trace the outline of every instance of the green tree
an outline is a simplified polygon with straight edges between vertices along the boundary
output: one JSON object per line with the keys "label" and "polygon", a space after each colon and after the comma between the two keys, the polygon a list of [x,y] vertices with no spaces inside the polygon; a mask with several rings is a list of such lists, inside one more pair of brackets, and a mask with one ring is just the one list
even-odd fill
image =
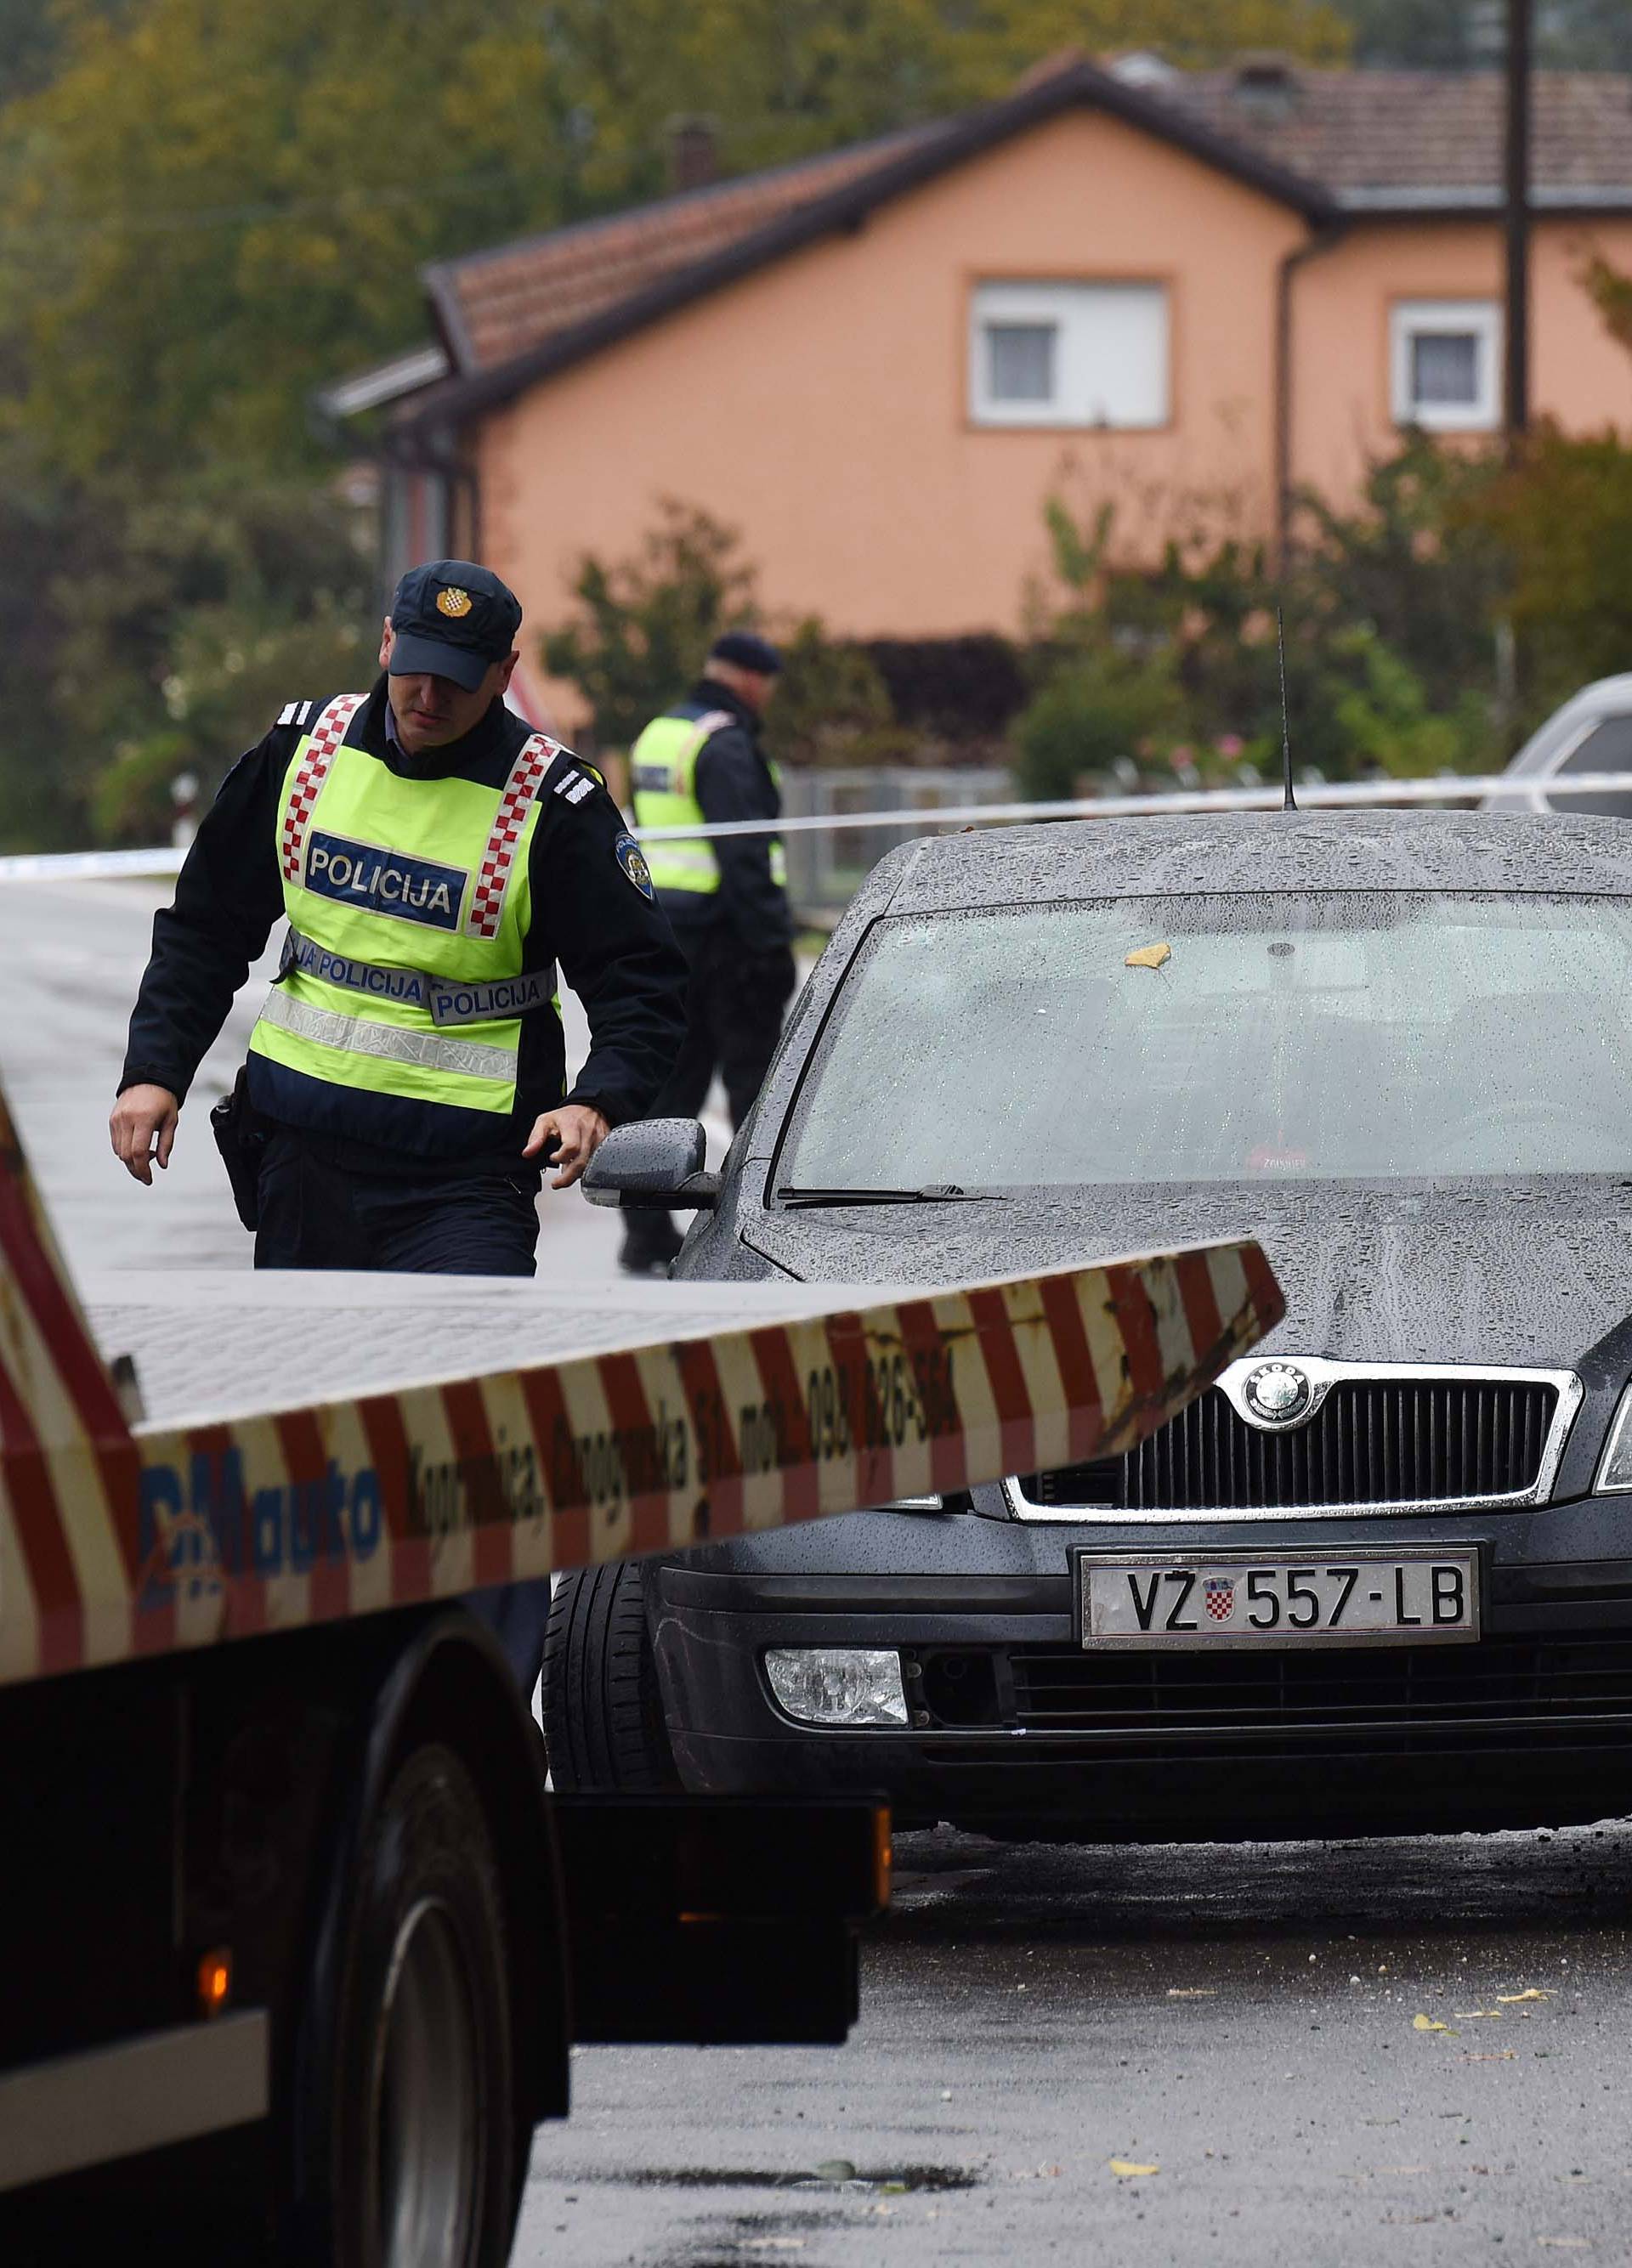
{"label": "green tree", "polygon": [[1591,252],[1583,264],[1580,281],[1593,299],[1612,336],[1622,346],[1632,351],[1632,278],[1616,269],[1597,251]]}
{"label": "green tree", "polygon": [[543,636],[541,651],[548,671],[577,685],[590,705],[597,744],[603,747],[628,747],[646,723],[682,695],[697,674],[713,638],[726,629],[748,627],[757,620],[754,571],[737,556],[738,536],[699,508],[667,497],[661,501],[659,522],[633,556],[610,563],[592,554],[582,556],[574,583],[580,617]]}
{"label": "green tree", "polygon": [[196,775],[207,798],[239,755],[263,734],[288,700],[366,687],[375,674],[378,627],[373,617],[372,561],[352,513],[330,494],[312,494],[304,485],[211,482],[156,502],[127,488],[114,510],[100,498],[93,558],[89,517],[80,539],[85,553],[50,591],[55,612],[66,626],[50,686],[73,803],[73,832],[107,841],[161,840],[170,819],[169,782],[183,770]]}
{"label": "green tree", "polygon": [[949,63],[954,43],[937,0],[558,0],[550,12],[550,38],[572,102],[583,152],[585,191],[594,199],[621,202],[661,194],[666,186],[667,124],[678,113],[709,116],[714,122],[722,162],[729,173],[750,170],[887,131],[945,108],[956,99]]}
{"label": "green tree", "polygon": [[1115,509],[1102,501],[1075,515],[1057,497],[1047,508],[1054,572],[1052,596],[1033,594],[1033,630],[1040,688],[1015,731],[1023,784],[1032,796],[1065,796],[1084,774],[1170,785],[1173,780],[1229,783],[1244,763],[1277,773],[1282,738],[1281,652],[1284,643],[1285,717],[1297,767],[1338,779],[1381,771],[1413,775],[1480,768],[1497,756],[1494,626],[1509,605],[1509,547],[1488,507],[1499,467],[1415,438],[1372,471],[1362,504],[1346,514],[1311,502],[1306,541],[1282,571],[1275,571],[1261,543],[1214,537],[1170,544],[1154,568],[1121,556]]}
{"label": "green tree", "polygon": [[1632,449],[1614,432],[1577,438],[1546,423],[1534,432],[1521,460],[1467,507],[1480,531],[1502,547],[1510,579],[1508,608],[1525,657],[1525,712],[1537,718],[1589,681],[1632,667]]}
{"label": "green tree", "polygon": [[1505,610],[1509,563],[1500,539],[1481,505],[1500,468],[1495,453],[1447,449],[1423,434],[1409,435],[1394,454],[1370,466],[1358,506],[1337,512],[1311,490],[1300,498],[1300,552],[1296,579],[1319,623],[1367,622],[1422,682],[1430,706],[1449,712],[1467,688],[1495,691],[1495,624]]}
{"label": "green tree", "polygon": [[1097,55],[1124,49],[1152,49],[1182,68],[1215,66],[1245,50],[1274,48],[1318,64],[1346,61],[1352,35],[1336,0],[974,0],[969,6],[942,5],[940,18],[956,43],[949,73],[956,100],[979,99],[1002,92],[1016,75],[1052,53],[1073,49]]}
{"label": "green tree", "polygon": [[418,332],[424,320],[419,262],[560,215],[571,148],[539,0],[439,0],[378,10],[348,0],[287,0],[272,9],[244,0],[144,0],[117,24],[80,23],[63,69],[40,95],[11,105],[0,123],[0,176],[7,194],[7,226],[0,250],[0,321],[23,365],[21,416],[55,463],[83,476],[136,469],[157,476],[233,457],[274,468],[317,460],[304,404],[321,379]]}
{"label": "green tree", "polygon": [[[1337,8],[1353,27],[1356,61],[1362,64],[1426,69],[1462,69],[1500,64],[1505,24],[1502,10],[1485,0],[1336,0]],[[1544,67],[1584,70],[1632,70],[1632,18],[1623,0],[1550,0],[1538,10],[1534,41],[1537,62]]]}

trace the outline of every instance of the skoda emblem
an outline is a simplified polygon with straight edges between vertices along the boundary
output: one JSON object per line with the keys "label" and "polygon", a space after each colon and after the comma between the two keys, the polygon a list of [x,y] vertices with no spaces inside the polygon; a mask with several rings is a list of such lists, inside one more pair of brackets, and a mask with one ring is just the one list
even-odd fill
{"label": "skoda emblem", "polygon": [[1247,1375],[1242,1390],[1251,1415],[1265,1426],[1281,1427],[1295,1424],[1309,1411],[1311,1397],[1311,1384],[1307,1373],[1296,1363],[1274,1361],[1259,1365]]}

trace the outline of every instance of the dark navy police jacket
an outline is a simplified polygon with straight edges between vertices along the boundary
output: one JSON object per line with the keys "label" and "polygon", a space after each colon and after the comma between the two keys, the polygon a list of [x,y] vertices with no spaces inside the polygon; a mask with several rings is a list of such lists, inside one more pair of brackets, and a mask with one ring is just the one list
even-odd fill
{"label": "dark navy police jacket", "polygon": [[[636,879],[645,869],[617,849],[628,829],[617,806],[602,787],[572,803],[545,779],[530,853],[531,924],[523,954],[526,970],[558,965],[587,1011],[593,1037],[589,1057],[565,1100],[596,1107],[613,1125],[645,1114],[671,1066],[683,1034],[686,968],[665,915]],[[284,784],[300,728],[276,725],[229,773],[184,862],[172,906],[155,916],[152,952],[134,1011],[120,1087],[151,1081],[185,1099],[201,1060],[218,1034],[232,1001],[284,912],[277,843]],[[498,701],[465,739],[410,759],[388,729],[387,681],[381,674],[347,735],[403,777],[462,777],[501,789],[531,728]],[[557,1017],[544,1007],[523,1017],[516,1108],[509,1122],[488,1120],[480,1135],[493,1162],[516,1159],[537,1115],[561,1103],[565,1082],[564,1039]],[[342,1145],[362,1168],[425,1171],[426,1160],[361,1144]],[[462,1166],[472,1162],[464,1134],[457,1152]]]}

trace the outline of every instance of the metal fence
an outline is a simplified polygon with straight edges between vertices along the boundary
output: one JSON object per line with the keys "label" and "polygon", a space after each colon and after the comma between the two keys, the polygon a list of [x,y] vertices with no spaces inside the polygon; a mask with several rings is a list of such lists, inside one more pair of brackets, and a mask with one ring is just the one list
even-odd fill
{"label": "metal fence", "polygon": [[[838,914],[875,865],[894,846],[924,832],[927,817],[941,810],[1006,802],[1013,791],[1012,775],[1001,768],[917,769],[878,767],[791,771],[783,774],[784,817],[823,823],[791,829],[786,839],[790,894],[801,917],[822,924]],[[898,811],[905,814],[898,828],[880,821],[879,815]],[[850,816],[867,818],[867,825],[846,825]]]}

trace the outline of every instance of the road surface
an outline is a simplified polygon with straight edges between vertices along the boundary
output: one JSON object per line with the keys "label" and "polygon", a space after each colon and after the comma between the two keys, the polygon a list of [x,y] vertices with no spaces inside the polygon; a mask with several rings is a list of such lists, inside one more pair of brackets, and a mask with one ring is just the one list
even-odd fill
{"label": "road surface", "polygon": [[536,2141],[516,2259],[529,2268],[699,2268],[786,2260],[792,2268],[910,2268],[1063,2262],[1082,2268],[1312,2268],[1632,2261],[1632,1829],[1611,1825],[1563,1834],[1342,1845],[1089,1850],[1000,1845],[947,1832],[901,1838],[897,1907],[867,1951],[860,2030],[839,2051],[580,2050],[572,2118]]}

